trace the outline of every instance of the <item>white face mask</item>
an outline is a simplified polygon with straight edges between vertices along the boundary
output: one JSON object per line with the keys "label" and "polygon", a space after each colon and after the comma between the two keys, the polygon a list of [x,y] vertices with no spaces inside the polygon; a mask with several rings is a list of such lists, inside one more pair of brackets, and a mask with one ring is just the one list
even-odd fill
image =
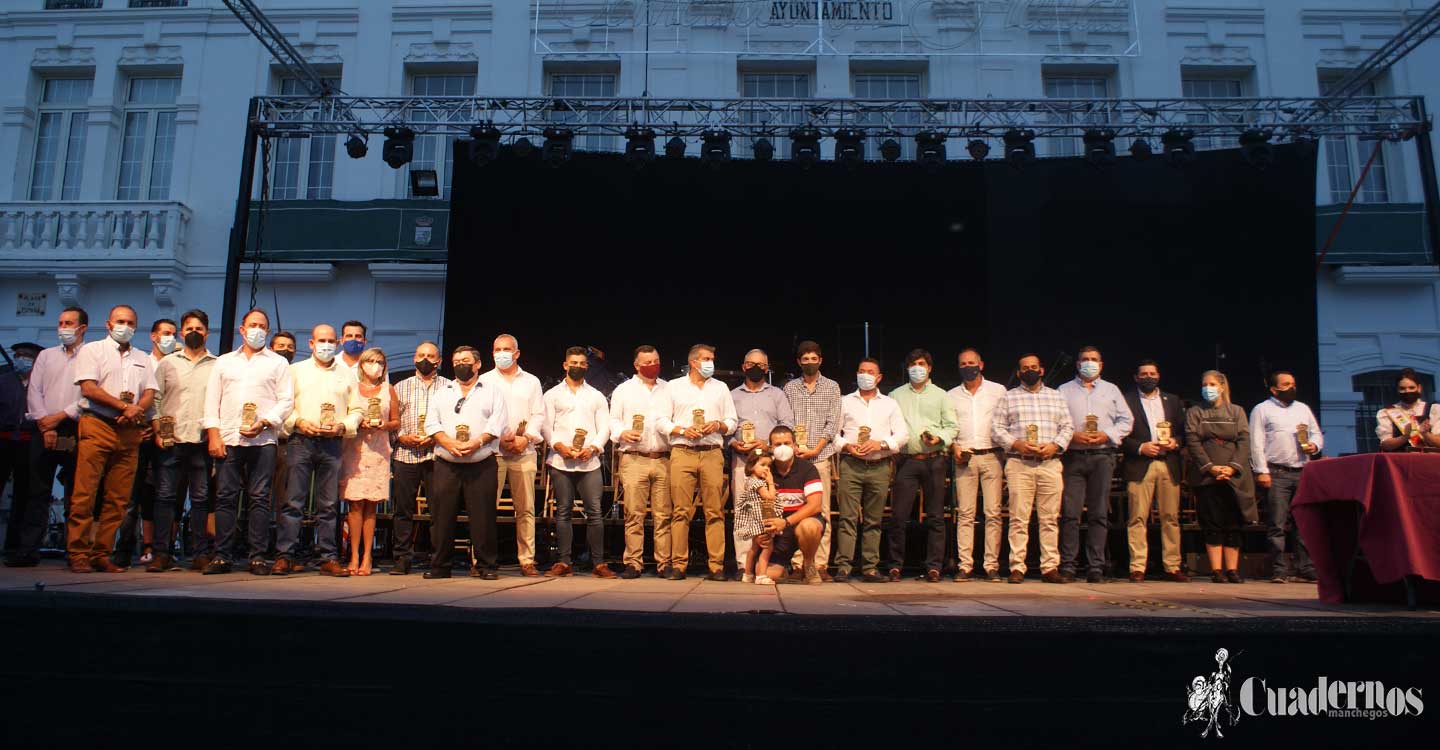
{"label": "white face mask", "polygon": [[365,374],[370,378],[375,380],[379,380],[384,371],[384,366],[377,362],[367,362],[361,366]]}
{"label": "white face mask", "polygon": [[493,357],[495,362],[495,366],[500,369],[508,369],[514,362],[514,356],[512,352],[508,351],[498,351],[493,353]]}
{"label": "white face mask", "polygon": [[1101,370],[1100,363],[1095,361],[1081,361],[1078,366],[1078,371],[1081,376],[1086,379],[1094,379],[1099,375]]}
{"label": "white face mask", "polygon": [[111,327],[110,334],[112,339],[121,344],[128,344],[134,335],[135,329],[130,326],[122,324],[117,324]]}
{"label": "white face mask", "polygon": [[157,345],[160,351],[165,354],[169,354],[175,351],[178,345],[175,335],[164,335],[159,338]]}
{"label": "white face mask", "polygon": [[877,381],[875,375],[865,373],[861,373],[857,375],[857,384],[860,390],[865,391],[869,391],[875,389]]}
{"label": "white face mask", "polygon": [[790,461],[794,456],[794,450],[792,446],[788,444],[781,444],[773,448],[773,456],[776,461],[783,463]]}
{"label": "white face mask", "polygon": [[337,349],[337,344],[333,342],[319,342],[314,345],[313,352],[314,357],[321,362],[327,364],[334,359]]}
{"label": "white face mask", "polygon": [[254,327],[245,329],[244,334],[245,341],[248,346],[253,349],[260,349],[264,348],[269,332],[262,328]]}
{"label": "white face mask", "polygon": [[78,328],[70,328],[62,327],[57,329],[57,334],[60,341],[64,346],[71,346],[75,344],[78,339]]}

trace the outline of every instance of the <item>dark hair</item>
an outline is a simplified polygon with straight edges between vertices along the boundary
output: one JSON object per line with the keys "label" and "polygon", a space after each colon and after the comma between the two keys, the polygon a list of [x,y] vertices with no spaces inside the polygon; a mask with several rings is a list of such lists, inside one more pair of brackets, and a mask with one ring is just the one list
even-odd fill
{"label": "dark hair", "polygon": [[68,312],[73,312],[77,313],[79,324],[88,326],[89,319],[88,314],[83,308],[76,306],[70,306],[61,310],[62,314]]}
{"label": "dark hair", "polygon": [[1293,379],[1293,373],[1286,370],[1274,370],[1269,373],[1266,379],[1267,386],[1272,388],[1277,387],[1278,380],[1281,375],[1290,375]]}
{"label": "dark hair", "polygon": [[778,425],[772,429],[769,434],[769,438],[771,439],[778,434],[790,434],[793,443],[794,440],[794,432],[790,427],[783,425]]}
{"label": "dark hair", "polygon": [[1037,359],[1043,368],[1043,361],[1039,356],[1039,355],[1032,352],[1028,352],[1021,355],[1017,360],[1017,367],[1019,366],[1019,362],[1027,358],[1033,357]]}
{"label": "dark hair", "polygon": [[267,312],[259,307],[249,309],[244,315],[241,316],[240,321],[242,328],[245,320],[252,314],[259,313],[265,318],[267,329],[271,323]]}
{"label": "dark hair", "polygon": [[1100,350],[1096,347],[1092,345],[1085,345],[1080,348],[1076,356],[1082,356],[1087,353],[1092,352],[1096,353],[1098,355],[1100,354]]}
{"label": "dark hair", "polygon": [[586,347],[576,346],[570,346],[565,351],[565,358],[567,359],[571,356],[576,355],[585,356],[588,362],[589,356],[588,351]]}
{"label": "dark hair", "polygon": [[643,344],[635,348],[633,357],[636,359],[642,354],[651,353],[659,353],[655,346],[647,344]]}
{"label": "dark hair", "polygon": [[1137,364],[1135,369],[1136,373],[1142,368],[1146,366],[1152,366],[1159,370],[1158,362],[1153,359],[1142,359]]}
{"label": "dark hair", "polygon": [[877,368],[883,370],[879,361],[872,357],[862,357],[857,364],[857,370],[859,365],[862,365],[868,363],[874,364]]}
{"label": "dark hair", "polygon": [[288,338],[293,344],[297,342],[297,340],[294,334],[288,331],[280,331],[272,336],[271,342],[272,346],[275,340],[283,338]]}
{"label": "dark hair", "polygon": [[928,365],[933,368],[933,359],[931,355],[927,350],[920,348],[916,348],[907,354],[905,362],[907,367],[919,361],[923,361]]}
{"label": "dark hair", "polygon": [[178,326],[173,319],[165,318],[161,318],[152,323],[151,333],[156,333],[162,325],[167,324],[178,329]]}
{"label": "dark hair", "polygon": [[703,343],[698,343],[691,346],[687,355],[687,361],[696,357],[700,351],[707,351],[713,355],[715,354],[715,347],[711,345]]}
{"label": "dark hair", "polygon": [[1413,369],[1408,367],[1401,370],[1396,377],[1396,385],[1398,389],[1400,381],[1408,379],[1415,383],[1418,386],[1422,386],[1417,372]]}
{"label": "dark hair", "polygon": [[349,320],[342,324],[340,331],[341,335],[343,335],[344,329],[348,327],[359,327],[362,332],[362,336],[368,336],[368,330],[364,323],[357,320]]}
{"label": "dark hair", "polygon": [[180,319],[182,327],[187,320],[193,318],[199,320],[204,327],[208,330],[209,326],[209,321],[208,314],[202,310],[198,309],[191,309],[181,315]]}
{"label": "dark hair", "polygon": [[819,344],[812,340],[806,340],[801,342],[797,345],[796,354],[797,359],[808,353],[814,353],[818,356],[823,357],[823,353]]}
{"label": "dark hair", "polygon": [[457,355],[467,352],[472,353],[476,359],[477,363],[481,361],[481,354],[476,348],[467,345],[463,345],[455,348],[452,353],[452,358]]}
{"label": "dark hair", "polygon": [[28,351],[32,351],[38,354],[42,349],[42,347],[34,342],[25,341],[23,342],[18,342],[11,347],[11,351],[18,353],[23,350]]}
{"label": "dark hair", "polygon": [[760,459],[770,457],[770,454],[762,448],[760,449],[747,452],[744,458],[744,471],[746,476],[753,476],[754,470]]}

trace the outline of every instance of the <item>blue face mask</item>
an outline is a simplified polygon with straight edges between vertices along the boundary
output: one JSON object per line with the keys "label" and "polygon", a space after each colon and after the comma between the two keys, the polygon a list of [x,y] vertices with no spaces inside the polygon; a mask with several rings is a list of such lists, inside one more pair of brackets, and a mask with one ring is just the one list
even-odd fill
{"label": "blue face mask", "polygon": [[709,360],[705,361],[701,361],[699,365],[699,372],[703,377],[707,379],[712,377],[714,373],[715,367],[713,360]]}
{"label": "blue face mask", "polygon": [[365,344],[359,340],[351,339],[342,343],[343,350],[346,354],[353,357],[358,356],[364,351]]}
{"label": "blue face mask", "polygon": [[1084,361],[1079,363],[1078,367],[1078,371],[1081,376],[1087,380],[1096,378],[1100,373],[1101,367],[1099,362],[1091,361]]}
{"label": "blue face mask", "polygon": [[1220,389],[1216,386],[1202,386],[1201,393],[1203,399],[1208,403],[1214,403],[1218,401],[1220,394]]}
{"label": "blue face mask", "polygon": [[33,369],[34,358],[18,356],[14,358],[15,367],[16,371],[23,374],[28,373]]}
{"label": "blue face mask", "polygon": [[508,369],[514,362],[514,356],[512,352],[506,351],[493,352],[493,357],[495,362],[495,366],[500,369]]}
{"label": "blue face mask", "polygon": [[928,378],[929,372],[927,368],[921,365],[918,364],[910,366],[907,370],[907,374],[911,383],[916,384],[923,382]]}

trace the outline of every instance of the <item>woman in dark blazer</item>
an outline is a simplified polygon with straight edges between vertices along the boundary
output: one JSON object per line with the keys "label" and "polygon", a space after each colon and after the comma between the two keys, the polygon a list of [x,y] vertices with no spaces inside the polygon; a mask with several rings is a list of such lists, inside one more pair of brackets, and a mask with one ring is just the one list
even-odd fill
{"label": "woman in dark blazer", "polygon": [[1231,403],[1228,380],[1222,373],[1212,370],[1202,374],[1202,402],[1187,411],[1185,439],[1191,465],[1190,478],[1214,583],[1242,583],[1238,568],[1241,529],[1244,524],[1259,522],[1249,457],[1250,452],[1248,422],[1244,409]]}

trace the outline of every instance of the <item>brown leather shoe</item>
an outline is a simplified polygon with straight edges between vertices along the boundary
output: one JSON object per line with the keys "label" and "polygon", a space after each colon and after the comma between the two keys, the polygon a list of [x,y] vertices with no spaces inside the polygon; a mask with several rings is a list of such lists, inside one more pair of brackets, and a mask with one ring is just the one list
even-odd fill
{"label": "brown leather shoe", "polygon": [[543,575],[546,577],[567,577],[572,575],[573,570],[571,565],[561,562],[557,562]]}
{"label": "brown leather shoe", "polygon": [[1009,576],[1008,583],[1013,584],[1023,584],[1025,579],[1025,573],[1018,571],[1012,571]]}
{"label": "brown leather shoe", "polygon": [[901,572],[899,568],[890,568],[888,572],[888,582],[899,582],[901,579]]}
{"label": "brown leather shoe", "polygon": [[81,559],[72,559],[69,563],[68,568],[70,572],[80,574],[87,574],[95,572],[95,568],[91,565],[89,560]]}
{"label": "brown leather shoe", "polygon": [[289,575],[293,570],[293,565],[289,559],[285,558],[278,558],[275,562],[271,569],[271,575]]}
{"label": "brown leather shoe", "polygon": [[346,568],[335,560],[326,560],[320,565],[319,572],[322,575],[336,577],[349,577],[349,573]]}
{"label": "brown leather shoe", "polygon": [[1055,584],[1060,584],[1065,582],[1063,577],[1058,570],[1042,571],[1041,580],[1046,583]]}
{"label": "brown leather shoe", "polygon": [[204,570],[208,565],[211,559],[210,555],[200,554],[193,558],[190,566],[190,570],[199,572]]}
{"label": "brown leather shoe", "polygon": [[128,568],[119,566],[114,563],[108,558],[102,557],[90,562],[95,572],[116,574],[126,572]]}
{"label": "brown leather shoe", "polygon": [[1145,573],[1142,571],[1132,571],[1129,575],[1129,582],[1142,583],[1145,581]]}
{"label": "brown leather shoe", "polygon": [[593,576],[598,578],[611,579],[617,578],[617,574],[612,571],[606,563],[601,563],[594,566],[592,572]]}
{"label": "brown leather shoe", "polygon": [[1187,575],[1179,571],[1165,573],[1163,578],[1167,581],[1179,583],[1189,583],[1191,578]]}
{"label": "brown leather shoe", "polygon": [[926,571],[924,580],[928,582],[940,582],[940,571],[932,569]]}
{"label": "brown leather shoe", "polygon": [[520,569],[523,576],[531,577],[535,577],[540,575],[536,567],[532,562],[528,564],[523,564]]}
{"label": "brown leather shoe", "polygon": [[834,578],[827,567],[821,567],[819,570],[821,580],[826,583],[834,582]]}

